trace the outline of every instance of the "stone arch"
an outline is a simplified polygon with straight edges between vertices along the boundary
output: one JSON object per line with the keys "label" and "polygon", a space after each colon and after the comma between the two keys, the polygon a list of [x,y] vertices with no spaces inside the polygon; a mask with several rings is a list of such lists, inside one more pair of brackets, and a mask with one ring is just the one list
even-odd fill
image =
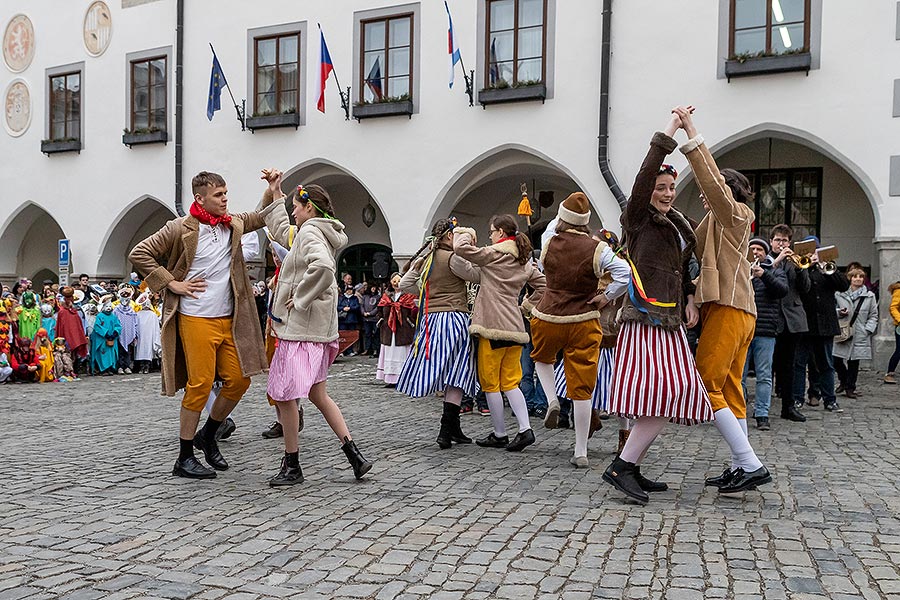
{"label": "stone arch", "polygon": [[[855,260],[871,268],[874,276],[880,270],[872,242],[880,228],[879,195],[870,177],[852,161],[825,141],[805,131],[775,123],[763,123],[732,135],[709,147],[721,168],[726,166],[748,171],[762,171],[770,173],[770,184],[760,183],[760,217],[766,214],[763,202],[778,210],[769,214],[769,222],[778,221],[777,214],[786,208],[781,198],[798,193],[785,191],[792,188],[791,184],[806,186],[806,181],[793,179],[789,172],[819,172],[815,178],[822,184],[817,193],[820,200],[818,204],[820,232],[823,243],[836,245],[840,252],[839,265]],[[688,215],[699,220],[704,212],[697,197],[699,192],[692,174],[688,173],[678,184],[676,204]],[[764,231],[765,219],[756,225]],[[813,221],[806,215],[807,222]]]}
{"label": "stone arch", "polygon": [[20,276],[30,276],[45,269],[56,274],[58,263],[58,239],[67,238],[60,225],[48,211],[34,201],[27,201],[11,212],[0,230],[0,277],[8,279]]}
{"label": "stone arch", "polygon": [[99,247],[100,251],[95,271],[98,278],[107,278],[120,279],[127,276],[131,269],[128,259],[128,254],[136,244],[158,230],[168,221],[177,217],[173,210],[156,197],[144,195],[134,200],[122,209],[113,221]]}
{"label": "stone arch", "polygon": [[[587,194],[595,211],[591,226],[597,226],[604,219],[614,219],[615,215],[602,215],[583,183],[565,166],[548,156],[530,147],[513,142],[492,148],[473,159],[459,169],[440,191],[434,201],[423,226],[424,231],[428,231],[436,219],[452,214],[468,218],[487,218],[492,214],[499,212],[515,213],[520,198],[519,187],[521,182],[526,182],[533,207],[538,207],[537,196],[540,191],[552,192],[554,202],[558,205],[569,193],[580,190]],[[556,209],[552,206],[536,212],[532,220],[534,232],[540,230],[556,213]]]}
{"label": "stone arch", "polygon": [[[787,141],[803,146],[821,154],[845,170],[864,192],[874,216],[876,238],[880,233],[880,195],[874,182],[869,175],[852,160],[823,139],[804,130],[780,123],[764,122],[753,126],[731,135],[709,146],[714,157],[718,157],[747,144],[759,140],[769,138]],[[693,176],[690,172],[677,186],[678,194],[693,181]]]}

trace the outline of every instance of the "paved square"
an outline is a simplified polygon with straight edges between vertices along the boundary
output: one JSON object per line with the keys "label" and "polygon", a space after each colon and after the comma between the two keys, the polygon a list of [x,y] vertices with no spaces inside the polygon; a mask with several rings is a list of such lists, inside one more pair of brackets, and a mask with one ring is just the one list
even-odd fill
{"label": "paved square", "polygon": [[[645,462],[644,473],[668,482],[669,492],[654,495],[646,508],[628,503],[600,478],[616,447],[614,420],[590,440],[591,470],[576,470],[567,463],[575,432],[535,427],[538,442],[521,454],[464,446],[441,452],[435,443],[441,407],[438,399],[410,400],[374,381],[375,361],[355,357],[334,366],[329,384],[363,453],[377,463],[365,480],[358,483],[323,418],[307,403],[300,459],[307,482],[288,489],[270,489],[265,481],[278,471],[282,442],[259,437],[274,417],[264,398],[265,377],[258,377],[235,414],[238,431],[220,446],[233,468],[211,481],[189,481],[169,475],[177,452],[177,401],[158,396],[159,374],[93,378],[69,384],[0,385],[0,599],[253,598],[529,598],[803,599],[900,598],[900,386],[881,386],[872,372],[862,372],[861,399],[841,401],[847,411],[836,415],[808,407],[806,425],[774,419],[771,432],[750,431],[752,442],[776,481],[759,492],[724,498],[702,485],[705,476],[720,471],[728,451],[714,427],[668,427]],[[489,431],[489,418],[463,416],[463,430],[473,437]]]}

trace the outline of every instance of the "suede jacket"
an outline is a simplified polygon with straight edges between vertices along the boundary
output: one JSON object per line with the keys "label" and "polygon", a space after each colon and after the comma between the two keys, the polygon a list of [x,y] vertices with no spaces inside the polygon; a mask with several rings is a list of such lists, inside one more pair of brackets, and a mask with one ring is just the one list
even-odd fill
{"label": "suede jacket", "polygon": [[476,247],[476,235],[473,229],[457,227],[454,231],[454,253],[480,268],[481,280],[472,313],[472,323],[469,329],[471,334],[491,340],[509,341],[525,345],[531,339],[525,328],[518,300],[521,289],[527,284],[535,291],[522,303],[532,306],[539,302],[546,286],[546,280],[533,259],[523,264],[518,263],[518,249],[514,240],[505,240],[487,247]]}
{"label": "suede jacket", "polygon": [[677,148],[677,141],[662,132],[656,132],[650,142],[650,148],[635,179],[630,199],[621,218],[621,222],[628,254],[642,282],[646,295],[663,303],[675,303],[672,307],[654,306],[637,297],[637,307],[628,295],[619,316],[619,321],[636,321],[670,330],[678,330],[683,324],[684,297],[694,294],[695,288],[689,276],[688,265],[697,242],[692,225],[687,218],[674,208],[662,215],[650,202],[659,170],[666,156]]}

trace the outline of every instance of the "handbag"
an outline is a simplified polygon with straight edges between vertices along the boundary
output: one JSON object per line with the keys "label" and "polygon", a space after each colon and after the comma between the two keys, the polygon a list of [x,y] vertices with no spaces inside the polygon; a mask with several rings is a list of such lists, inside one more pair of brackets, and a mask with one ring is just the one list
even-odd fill
{"label": "handbag", "polygon": [[860,311],[861,306],[865,299],[865,296],[859,298],[855,310],[848,324],[840,324],[840,333],[835,339],[835,343],[842,343],[851,340],[853,337],[853,327]]}

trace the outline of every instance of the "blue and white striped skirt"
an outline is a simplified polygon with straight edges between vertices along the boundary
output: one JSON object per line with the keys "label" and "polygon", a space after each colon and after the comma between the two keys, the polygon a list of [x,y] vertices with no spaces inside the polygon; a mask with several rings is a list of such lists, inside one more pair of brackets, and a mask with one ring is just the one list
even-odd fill
{"label": "blue and white striped skirt", "polygon": [[426,315],[424,320],[420,320],[413,346],[403,366],[397,386],[398,391],[412,397],[428,396],[452,386],[461,388],[466,395],[473,396],[477,393],[474,359],[474,345],[468,330],[470,319],[468,314],[460,312],[434,312]]}
{"label": "blue and white striped skirt", "polygon": [[[608,410],[609,397],[611,388],[614,363],[615,348],[601,348],[598,361],[598,372],[597,379],[592,396],[592,408],[596,410]],[[563,362],[561,361],[555,364],[555,378],[556,390],[558,397],[567,397],[567,385],[565,377]]]}

